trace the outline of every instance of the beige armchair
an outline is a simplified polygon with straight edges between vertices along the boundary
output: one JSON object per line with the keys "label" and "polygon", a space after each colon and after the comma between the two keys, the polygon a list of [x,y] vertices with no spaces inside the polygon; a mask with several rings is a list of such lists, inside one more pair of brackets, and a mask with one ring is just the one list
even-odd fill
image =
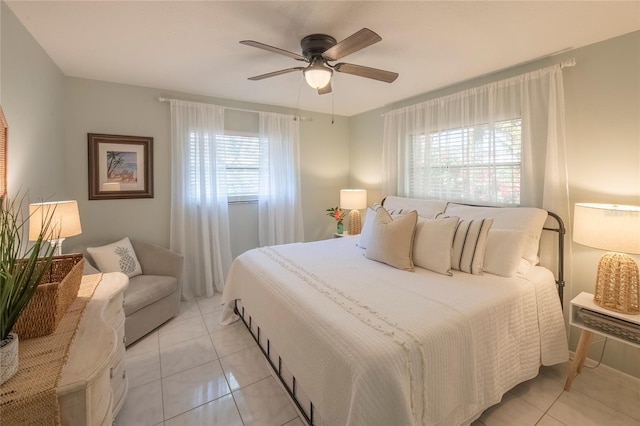
{"label": "beige armchair", "polygon": [[[129,345],[155,329],[179,313],[182,285],[183,256],[158,245],[134,239],[130,239],[136,256],[142,268],[142,275],[138,275],[129,279],[129,285],[124,294],[125,329],[126,345]],[[86,249],[81,249],[91,267],[97,272],[95,263]],[[92,244],[89,246],[97,246],[110,243],[106,242],[101,244]],[[90,268],[85,272],[91,272]]]}

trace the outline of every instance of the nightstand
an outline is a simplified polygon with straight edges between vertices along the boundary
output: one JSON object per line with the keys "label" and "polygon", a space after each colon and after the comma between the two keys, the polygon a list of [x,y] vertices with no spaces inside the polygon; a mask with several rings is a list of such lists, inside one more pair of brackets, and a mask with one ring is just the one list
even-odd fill
{"label": "nightstand", "polygon": [[570,302],[570,324],[582,330],[573,362],[566,381],[564,389],[568,392],[576,376],[582,371],[590,344],[594,333],[634,346],[640,351],[640,315],[623,314],[600,307],[593,302],[593,294],[582,292]]}
{"label": "nightstand", "polygon": [[336,233],[333,234],[334,238],[340,238],[350,236],[352,235],[347,232],[343,232],[345,233],[340,234],[336,232]]}

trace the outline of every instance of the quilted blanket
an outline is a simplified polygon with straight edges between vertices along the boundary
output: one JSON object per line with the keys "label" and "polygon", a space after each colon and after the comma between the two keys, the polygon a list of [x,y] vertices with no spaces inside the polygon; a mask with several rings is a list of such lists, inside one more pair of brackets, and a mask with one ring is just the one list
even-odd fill
{"label": "quilted blanket", "polygon": [[[402,271],[365,258],[353,237],[310,243],[294,244],[254,249],[238,257],[231,267],[223,295],[227,308],[238,298],[297,380],[298,385],[314,404],[316,424],[339,425],[446,425],[469,424],[487,408],[500,401],[503,394],[517,384],[536,376],[540,365],[552,365],[569,359],[564,323],[552,273],[545,268],[535,267],[525,276],[506,278],[488,274],[474,275],[457,272],[451,277],[418,268],[413,272]],[[221,322],[230,323],[237,319],[226,310]]]}

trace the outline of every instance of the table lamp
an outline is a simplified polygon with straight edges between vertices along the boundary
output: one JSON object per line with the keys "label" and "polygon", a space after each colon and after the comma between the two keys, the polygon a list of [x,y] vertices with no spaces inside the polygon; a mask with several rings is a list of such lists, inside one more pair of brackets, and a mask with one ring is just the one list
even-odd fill
{"label": "table lamp", "polygon": [[639,273],[638,266],[632,257],[627,254],[640,254],[640,207],[636,206],[604,204],[576,203],[574,211],[574,217],[573,240],[577,243],[587,246],[608,251],[601,259],[598,265],[594,303],[604,308],[627,314],[640,313]]}
{"label": "table lamp", "polygon": [[58,256],[62,254],[62,243],[65,238],[78,235],[82,232],[78,208],[76,200],[66,201],[35,203],[29,205],[29,240],[33,241],[37,240],[43,225],[51,216],[50,229],[51,235],[53,238],[48,241],[55,246],[54,255]]}
{"label": "table lamp", "polygon": [[367,194],[366,190],[360,189],[342,189],[340,192],[340,208],[350,210],[348,217],[349,226],[348,227],[348,233],[352,235],[360,234],[362,226],[359,209],[365,209],[367,206]]}

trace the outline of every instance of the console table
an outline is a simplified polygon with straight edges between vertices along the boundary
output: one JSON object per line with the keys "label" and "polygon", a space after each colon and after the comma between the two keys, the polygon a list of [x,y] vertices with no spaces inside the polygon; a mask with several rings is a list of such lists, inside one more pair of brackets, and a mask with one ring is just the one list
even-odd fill
{"label": "console table", "polygon": [[124,336],[124,325],[125,317],[123,309],[124,292],[128,284],[128,277],[120,273],[105,273],[87,306],[69,350],[67,361],[63,368],[57,391],[60,410],[60,417],[62,425],[112,425],[113,420],[124,403],[128,387],[124,362],[125,345]]}

